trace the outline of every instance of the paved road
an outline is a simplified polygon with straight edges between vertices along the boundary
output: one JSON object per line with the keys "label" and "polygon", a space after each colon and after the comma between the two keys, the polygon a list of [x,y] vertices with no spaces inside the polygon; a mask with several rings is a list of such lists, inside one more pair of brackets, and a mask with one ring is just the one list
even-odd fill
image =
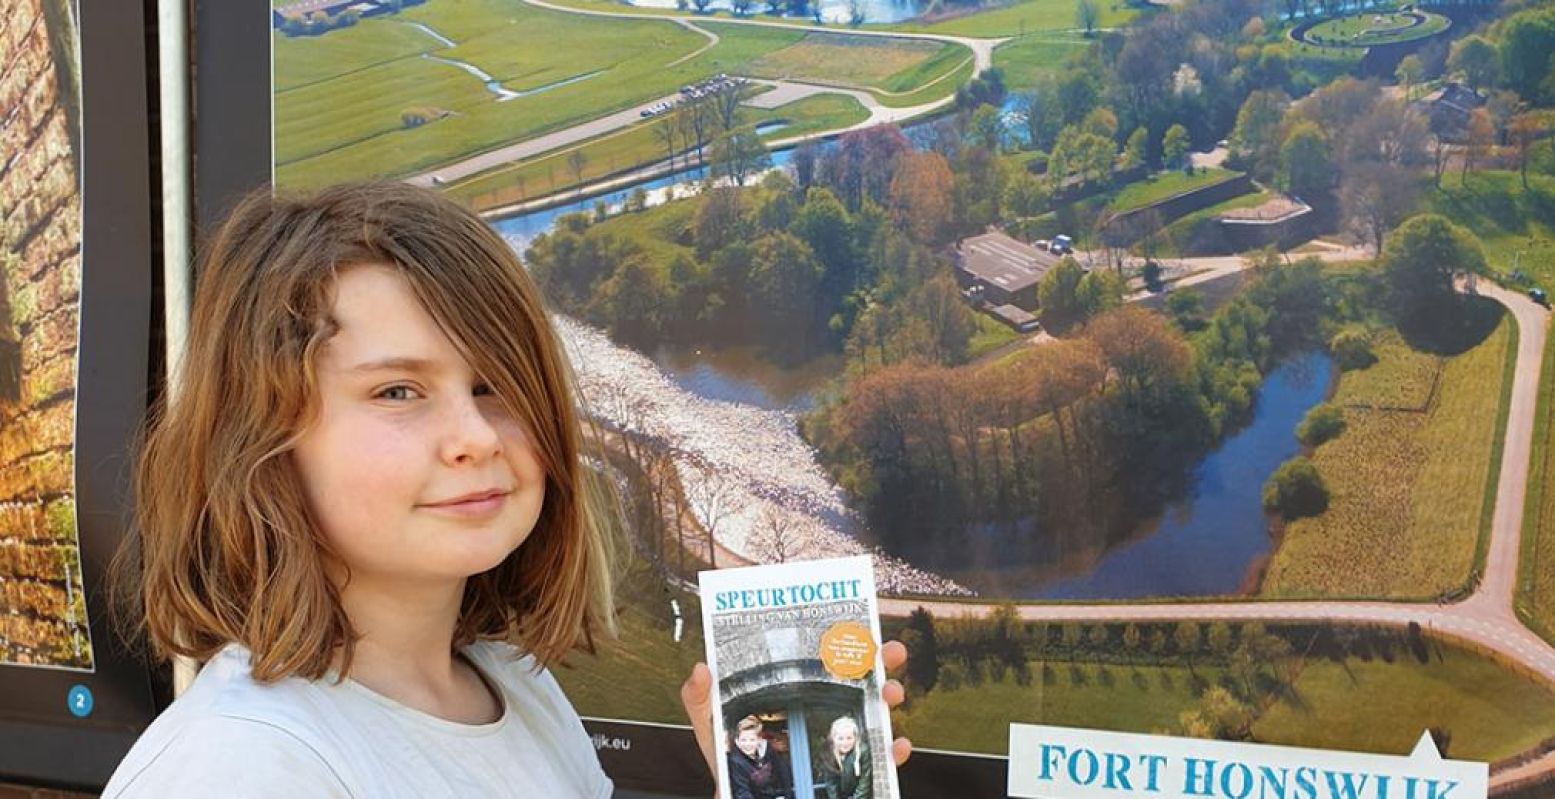
{"label": "paved road", "polygon": [[[1540,374],[1550,312],[1519,294],[1482,282],[1478,292],[1508,308],[1518,326],[1519,340],[1485,575],[1469,599],[1453,604],[1325,601],[1297,602],[1238,601],[1168,604],[1023,604],[1015,606],[1021,618],[1033,621],[1175,621],[1179,620],[1292,621],[1332,620],[1404,626],[1413,621],[1434,632],[1492,650],[1551,683],[1555,683],[1555,648],[1528,630],[1516,619],[1513,606]],[[902,617],[921,606],[940,616],[985,615],[997,606],[990,603],[881,598],[881,613]],[[1492,775],[1492,787],[1555,772],[1555,752],[1516,767]],[[1348,260],[1357,257],[1357,252],[1341,250],[1318,254],[1326,260]],[[1223,259],[1184,259],[1189,263],[1206,262],[1212,271],[1231,268]]]}

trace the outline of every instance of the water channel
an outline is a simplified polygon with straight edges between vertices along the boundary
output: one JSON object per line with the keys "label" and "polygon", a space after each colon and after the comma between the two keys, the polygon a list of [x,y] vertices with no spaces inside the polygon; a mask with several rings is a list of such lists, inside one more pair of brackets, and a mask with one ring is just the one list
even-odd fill
{"label": "water channel", "polygon": [[[777,525],[811,557],[870,552],[859,518],[797,430],[797,415],[812,406],[817,392],[842,368],[840,358],[825,359],[794,369],[777,367],[748,350],[699,351],[662,347],[647,355],[613,343],[600,331],[571,319],[560,319],[561,328],[593,413],[607,424],[654,437],[673,449],[679,474],[701,519],[714,510],[708,503],[737,508],[717,523],[718,538],[732,551],[763,560],[762,531]],[[976,593],[997,597],[1072,600],[1234,594],[1272,546],[1261,506],[1262,481],[1298,449],[1292,431],[1306,411],[1324,398],[1333,368],[1325,353],[1310,353],[1288,359],[1266,377],[1251,420],[1193,468],[1186,494],[1156,518],[1144,521],[1122,542],[1094,552],[1043,552],[1021,547],[1037,561],[1015,564],[994,533],[968,532],[972,540],[955,551],[954,562],[916,554],[911,561],[882,557],[881,590],[916,593]],[[592,211],[598,201],[617,209],[638,186],[492,223],[520,253],[563,214]],[[643,183],[653,205],[663,201],[667,187],[679,198],[696,191],[703,172],[696,170]],[[774,153],[775,166],[787,164],[790,153]]]}

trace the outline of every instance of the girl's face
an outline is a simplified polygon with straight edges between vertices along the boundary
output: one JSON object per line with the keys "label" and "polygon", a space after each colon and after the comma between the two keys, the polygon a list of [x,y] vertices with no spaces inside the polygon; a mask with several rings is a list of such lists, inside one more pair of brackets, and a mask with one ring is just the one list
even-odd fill
{"label": "girl's face", "polygon": [[293,455],[324,537],[351,572],[351,580],[454,582],[497,566],[526,539],[541,512],[545,475],[522,423],[507,412],[416,299],[406,279],[388,267],[369,265],[347,268],[340,273],[331,312],[340,330],[317,351],[318,417],[298,442]]}
{"label": "girl's face", "polygon": [[839,755],[845,755],[853,750],[857,741],[857,733],[853,728],[845,725],[839,727],[834,736],[833,743],[835,751]]}
{"label": "girl's face", "polygon": [[748,757],[755,757],[761,737],[759,731],[755,730],[743,730],[738,733],[736,737],[736,747]]}

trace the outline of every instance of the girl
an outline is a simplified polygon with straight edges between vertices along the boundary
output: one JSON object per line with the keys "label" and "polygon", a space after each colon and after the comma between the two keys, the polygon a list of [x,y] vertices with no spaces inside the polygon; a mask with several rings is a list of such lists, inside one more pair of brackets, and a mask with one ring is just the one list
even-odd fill
{"label": "girl", "polygon": [[868,752],[860,745],[858,724],[852,717],[844,716],[834,719],[827,736],[827,757],[822,760],[823,783],[825,787],[827,799],[871,799],[873,786],[872,765]]}
{"label": "girl", "polygon": [[[612,790],[577,715],[547,669],[613,629],[606,542],[609,507],[580,457],[581,437],[569,372],[536,290],[509,246],[477,217],[435,193],[394,182],[340,186],[303,199],[276,199],[264,190],[243,201],[210,242],[199,271],[180,386],[152,411],[135,475],[141,551],[120,563],[139,563],[132,597],[155,655],[189,657],[207,663],[193,685],[148,728],[110,780],[105,797],[608,797]],[[681,691],[705,758],[712,758],[708,671],[699,663]],[[889,665],[905,657],[897,644],[886,648]]]}

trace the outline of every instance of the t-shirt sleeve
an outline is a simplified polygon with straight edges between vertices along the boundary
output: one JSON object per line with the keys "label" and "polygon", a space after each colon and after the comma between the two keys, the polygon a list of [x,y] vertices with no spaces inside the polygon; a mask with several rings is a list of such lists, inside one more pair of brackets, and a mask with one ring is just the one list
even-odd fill
{"label": "t-shirt sleeve", "polygon": [[[585,797],[607,799],[613,793],[613,783],[604,773],[592,740],[583,725],[580,717],[549,670],[541,669],[534,677],[532,684],[536,697],[543,701],[554,718],[558,720],[557,739],[570,765],[587,787]],[[524,667],[530,662],[526,659]]]}
{"label": "t-shirt sleeve", "polygon": [[219,796],[228,799],[254,799],[312,797],[347,799],[352,796],[339,776],[316,750],[290,732],[260,721],[228,717],[215,717],[195,720],[178,730],[155,751],[131,752],[110,781],[103,799],[175,799]]}

